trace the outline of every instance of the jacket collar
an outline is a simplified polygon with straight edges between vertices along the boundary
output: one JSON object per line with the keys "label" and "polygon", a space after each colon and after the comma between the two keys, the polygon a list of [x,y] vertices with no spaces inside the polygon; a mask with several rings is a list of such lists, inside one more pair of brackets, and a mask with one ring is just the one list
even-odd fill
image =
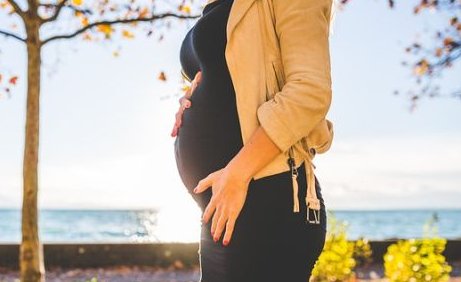
{"label": "jacket collar", "polygon": [[236,26],[240,21],[251,6],[256,0],[234,0],[234,1],[231,8],[228,20],[227,31],[227,39],[229,40]]}

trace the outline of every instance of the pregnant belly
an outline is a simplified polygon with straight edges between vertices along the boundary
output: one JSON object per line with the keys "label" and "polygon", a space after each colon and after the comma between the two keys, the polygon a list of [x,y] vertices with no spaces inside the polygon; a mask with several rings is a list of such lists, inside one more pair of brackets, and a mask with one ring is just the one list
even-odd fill
{"label": "pregnant belly", "polygon": [[191,102],[192,106],[184,111],[181,124],[174,145],[175,155],[178,171],[185,186],[190,189],[194,188],[198,182],[212,172],[225,167],[228,163],[238,152],[243,145],[242,142],[238,118],[234,100],[228,99],[235,97],[233,92],[226,92],[226,88],[219,90],[208,88],[203,80],[199,87],[196,88],[191,98]]}

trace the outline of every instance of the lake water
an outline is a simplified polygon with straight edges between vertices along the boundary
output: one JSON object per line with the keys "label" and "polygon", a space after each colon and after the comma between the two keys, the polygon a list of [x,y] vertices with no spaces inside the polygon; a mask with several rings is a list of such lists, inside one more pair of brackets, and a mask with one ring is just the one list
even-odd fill
{"label": "lake water", "polygon": [[[154,210],[42,210],[40,214],[40,235],[43,242],[197,242],[199,238],[200,223],[198,218],[186,219],[182,216],[171,215],[167,216]],[[450,239],[461,238],[461,210],[353,210],[332,210],[335,217],[348,224],[348,239],[356,239],[362,236],[372,240],[378,240],[392,238],[402,238],[421,237],[423,233],[423,226],[436,213],[438,234],[443,237]],[[20,241],[20,224],[21,216],[19,210],[0,209],[0,243],[16,243]]]}

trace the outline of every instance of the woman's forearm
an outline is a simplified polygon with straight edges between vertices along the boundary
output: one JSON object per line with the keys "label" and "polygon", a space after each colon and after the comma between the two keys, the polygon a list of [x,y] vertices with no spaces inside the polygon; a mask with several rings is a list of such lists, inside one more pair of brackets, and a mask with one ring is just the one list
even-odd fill
{"label": "woman's forearm", "polygon": [[237,155],[230,161],[227,167],[233,175],[237,175],[247,181],[250,181],[255,174],[273,160],[281,151],[265,132],[263,128],[259,126],[252,135],[246,144],[241,149]]}

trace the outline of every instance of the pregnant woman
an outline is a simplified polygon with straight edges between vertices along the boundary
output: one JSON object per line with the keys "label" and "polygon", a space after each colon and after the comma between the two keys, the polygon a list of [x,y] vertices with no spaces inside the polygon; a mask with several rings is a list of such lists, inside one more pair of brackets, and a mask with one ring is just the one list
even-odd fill
{"label": "pregnant woman", "polygon": [[[306,282],[324,246],[326,231],[326,213],[320,185],[305,158],[303,166],[300,160],[301,153],[280,161],[278,167],[275,159],[287,157],[287,148],[300,139],[289,134],[302,137],[305,132],[296,132],[297,128],[306,127],[309,132],[317,128],[329,108],[329,64],[327,37],[331,1],[322,0],[211,0],[205,5],[201,17],[185,36],[180,49],[180,60],[183,75],[192,83],[191,89],[180,99],[181,107],[176,116],[176,122],[171,135],[175,137],[174,148],[178,171],[185,186],[202,211],[202,220],[199,253],[201,282]],[[244,51],[233,53],[237,61],[233,64],[243,67],[231,74],[226,55],[232,12],[241,13],[246,7],[245,17],[253,17],[253,26],[258,26],[256,5],[258,1],[272,2],[280,38],[290,37],[279,42],[286,67],[287,81],[283,90],[290,86],[290,79],[301,84],[314,85],[313,79],[317,79],[319,87],[293,88],[287,90],[284,103],[296,103],[300,98],[304,100],[291,108],[287,106],[284,115],[293,120],[292,127],[273,127],[279,120],[252,110],[249,102],[237,101],[237,85],[251,85],[245,79],[257,78],[264,69],[236,80],[238,72],[245,75],[246,64],[254,64],[250,60],[253,56],[245,56]],[[241,122],[244,116],[263,121],[246,140],[242,135],[242,125],[249,126]],[[297,76],[295,67],[304,65],[318,69],[313,75]],[[311,43],[304,48],[290,48],[304,43],[304,39],[299,39],[299,44],[289,43],[296,41],[295,34],[311,40],[317,36],[320,43]],[[257,48],[255,43],[250,40],[238,44],[247,44],[246,49]],[[304,54],[320,59],[306,61]],[[300,121],[303,117],[297,107],[302,107],[306,120]],[[289,58],[295,56],[296,63],[290,63]],[[260,95],[255,92],[239,94],[244,95]],[[254,33],[255,38],[262,38],[259,33]],[[316,68],[319,62],[325,65],[321,68]],[[263,41],[266,50],[270,43]],[[315,16],[315,20],[309,20],[309,16]],[[242,28],[246,27],[240,17]],[[307,124],[315,119],[316,124]]]}

